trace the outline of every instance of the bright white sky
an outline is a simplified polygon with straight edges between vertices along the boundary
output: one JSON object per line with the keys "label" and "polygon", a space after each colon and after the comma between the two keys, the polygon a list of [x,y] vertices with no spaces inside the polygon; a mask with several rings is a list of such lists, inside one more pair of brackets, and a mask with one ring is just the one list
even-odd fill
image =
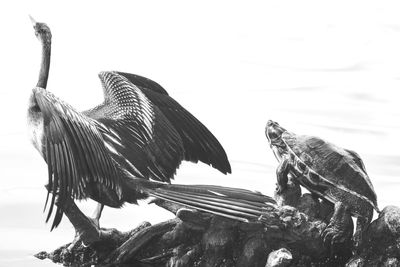
{"label": "bright white sky", "polygon": [[[12,1],[0,4],[0,26],[2,35],[0,54],[0,71],[2,78],[0,93],[0,212],[8,218],[0,226],[0,231],[12,233],[28,229],[25,238],[32,237],[34,231],[53,247],[62,243],[72,235],[67,219],[61,228],[50,234],[41,213],[45,196],[46,168],[43,161],[27,140],[25,115],[28,97],[37,80],[40,58],[40,48],[27,14],[50,25],[53,33],[53,49],[48,89],[78,109],[87,109],[102,101],[102,92],[97,73],[104,70],[119,70],[143,75],[158,82],[178,101],[209,127],[225,147],[232,164],[234,174],[226,177],[203,165],[183,164],[177,174],[176,183],[210,183],[249,188],[271,195],[273,191],[276,162],[268,146],[263,132],[267,119],[276,120],[293,132],[317,135],[361,153],[378,195],[378,202],[381,208],[389,204],[400,204],[397,194],[400,184],[397,180],[400,163],[400,123],[399,119],[400,57],[400,7],[397,2],[341,1],[188,1]],[[105,210],[103,223],[107,226],[127,228],[142,220],[159,221],[168,215],[143,204],[141,208],[129,206],[122,211]],[[23,248],[29,251],[38,248],[26,242]]]}

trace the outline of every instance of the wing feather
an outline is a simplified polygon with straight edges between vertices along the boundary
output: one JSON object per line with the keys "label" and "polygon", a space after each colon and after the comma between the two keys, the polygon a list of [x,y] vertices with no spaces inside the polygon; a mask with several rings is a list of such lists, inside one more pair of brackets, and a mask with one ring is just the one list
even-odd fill
{"label": "wing feather", "polygon": [[161,111],[134,85],[124,77],[114,72],[101,72],[99,76],[103,86],[105,100],[104,103],[93,109],[85,112],[87,116],[100,122],[104,127],[98,128],[107,144],[116,161],[134,176],[148,179],[149,178],[160,181],[169,182],[182,161],[184,152],[183,146],[181,138],[175,129]]}
{"label": "wing feather", "polygon": [[[56,202],[58,203],[52,226],[52,229],[58,226],[61,221],[63,213],[62,208],[67,201],[71,198],[85,198],[89,196],[85,189],[91,182],[97,182],[110,187],[116,188],[120,186],[120,179],[117,169],[104,144],[104,140],[101,134],[98,130],[99,127],[97,122],[77,112],[70,106],[59,99],[49,92],[41,88],[34,88],[34,94],[35,98],[44,118],[44,137],[45,153],[44,157],[48,165],[48,193],[52,192],[52,196],[46,222],[50,219]],[[48,197],[47,198],[45,208],[46,208]]]}
{"label": "wing feather", "polygon": [[137,75],[128,73],[118,72],[121,75],[125,77],[142,91],[150,100],[154,105],[158,107],[176,129],[183,141],[185,152],[185,160],[194,162],[201,161],[206,164],[210,165],[223,173],[231,173],[231,167],[225,151],[224,149],[215,136],[195,117],[170,96],[168,94],[159,84],[147,78]]}
{"label": "wing feather", "polygon": [[203,211],[238,220],[247,222],[252,221],[259,221],[266,210],[276,206],[276,202],[270,197],[249,190],[209,185],[173,185],[165,184],[153,189],[148,189],[149,195],[167,201]]}
{"label": "wing feather", "polygon": [[47,155],[48,162],[47,162],[50,167],[49,176],[50,181],[51,179],[51,187],[49,191],[53,192],[47,218],[46,219],[46,223],[49,220],[53,210],[55,201],[56,194],[55,193],[57,189],[58,185],[58,180],[54,177],[53,173],[54,167],[54,162],[53,160],[54,156],[54,152],[52,148],[50,147],[52,146],[51,143],[46,145],[49,149],[48,148],[49,153]]}
{"label": "wing feather", "polygon": [[160,94],[168,95],[168,92],[159,84],[152,80],[142,76],[134,74],[121,72],[119,72],[117,73],[125,77],[131,82],[137,86],[139,87],[146,88],[150,89]]}

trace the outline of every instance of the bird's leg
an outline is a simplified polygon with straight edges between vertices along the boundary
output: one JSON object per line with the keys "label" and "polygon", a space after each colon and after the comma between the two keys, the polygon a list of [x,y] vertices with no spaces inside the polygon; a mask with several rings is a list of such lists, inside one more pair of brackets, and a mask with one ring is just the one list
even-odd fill
{"label": "bird's leg", "polygon": [[289,157],[283,157],[276,171],[277,179],[277,193],[280,194],[287,188],[288,179],[288,175],[290,171],[291,167]]}
{"label": "bird's leg", "polygon": [[69,249],[73,247],[78,241],[82,241],[84,245],[89,245],[95,242],[100,240],[100,231],[97,225],[93,221],[93,220],[84,215],[76,205],[74,201],[71,199],[65,203],[65,204],[62,208],[65,214],[75,228],[76,234],[75,238],[71,245],[70,245]]}
{"label": "bird's leg", "polygon": [[95,224],[99,229],[100,227],[99,221],[104,207],[104,205],[103,204],[98,203],[96,208],[93,214],[92,218]]}

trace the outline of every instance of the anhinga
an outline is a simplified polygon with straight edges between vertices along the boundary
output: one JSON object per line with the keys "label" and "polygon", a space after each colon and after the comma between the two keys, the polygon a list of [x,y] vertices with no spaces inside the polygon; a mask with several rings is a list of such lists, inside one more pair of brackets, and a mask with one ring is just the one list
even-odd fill
{"label": "anhinga", "polygon": [[[105,98],[103,103],[87,111],[80,112],[46,90],[50,64],[51,46],[51,32],[47,24],[34,22],[35,33],[42,46],[42,59],[39,80],[30,97],[28,119],[31,129],[33,144],[40,153],[48,165],[47,201],[52,193],[47,219],[48,221],[57,203],[52,229],[58,226],[64,212],[63,207],[72,199],[83,199],[90,198],[100,203],[93,218],[97,228],[103,205],[119,208],[126,202],[131,203],[152,196],[223,215],[244,220],[257,217],[261,209],[256,205],[267,202],[274,202],[269,198],[241,189],[230,189],[213,186],[189,186],[168,184],[182,160],[196,162],[201,161],[212,166],[225,174],[232,171],[224,149],[208,129],[169,95],[160,85],[149,79],[137,75],[119,72],[100,72],[99,77],[102,84]],[[258,204],[243,204],[236,200],[239,195]],[[233,201],[237,206],[228,206]],[[152,183],[149,179],[157,181]]]}

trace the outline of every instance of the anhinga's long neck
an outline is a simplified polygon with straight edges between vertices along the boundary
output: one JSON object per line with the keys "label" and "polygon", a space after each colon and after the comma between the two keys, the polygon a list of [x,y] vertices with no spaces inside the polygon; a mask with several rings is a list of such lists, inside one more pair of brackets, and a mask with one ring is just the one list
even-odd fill
{"label": "anhinga's long neck", "polygon": [[43,40],[41,37],[42,52],[41,65],[37,87],[46,88],[48,79],[50,65],[51,49],[51,40]]}

